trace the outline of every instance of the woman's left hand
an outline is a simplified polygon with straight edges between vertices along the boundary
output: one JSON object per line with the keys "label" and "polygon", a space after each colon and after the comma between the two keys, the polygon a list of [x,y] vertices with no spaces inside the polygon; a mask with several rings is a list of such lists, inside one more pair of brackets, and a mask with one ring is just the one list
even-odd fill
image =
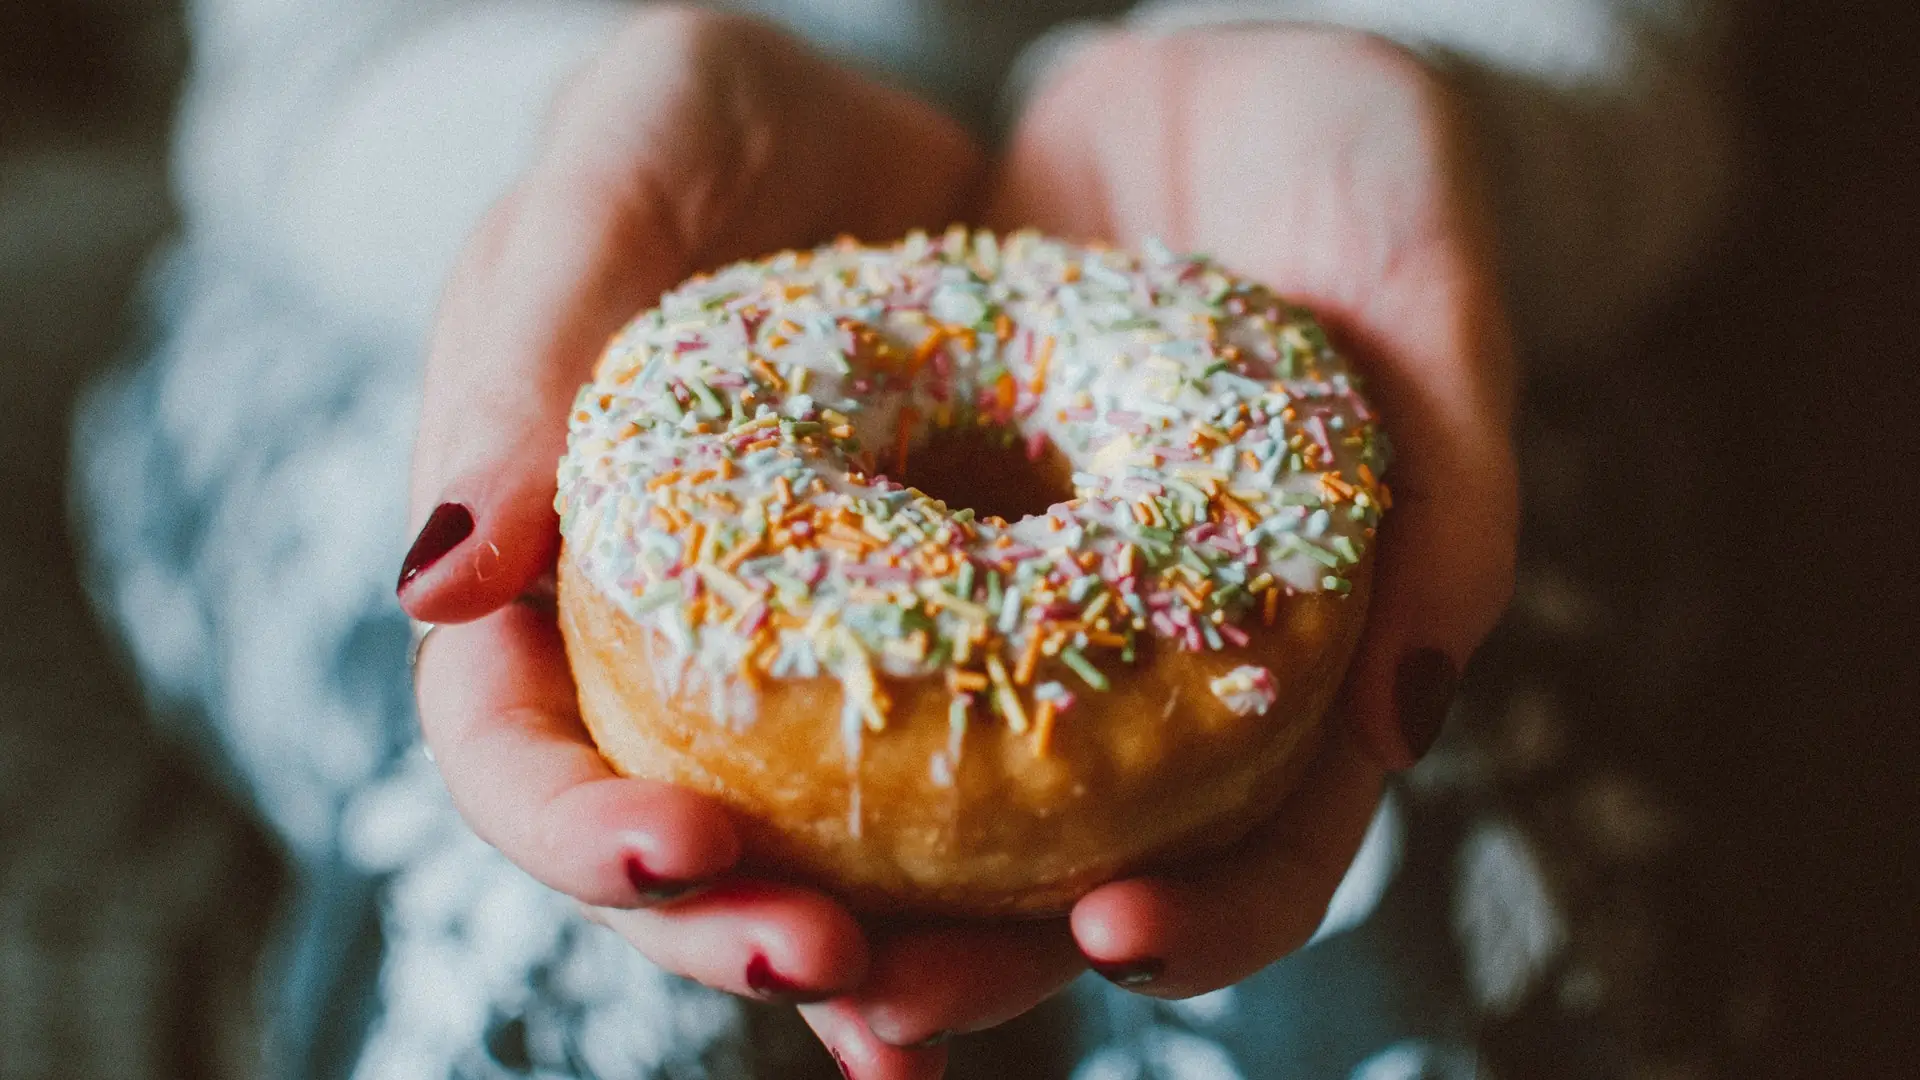
{"label": "woman's left hand", "polygon": [[[598,919],[663,968],[719,989],[767,1000],[810,999],[859,986],[867,967],[866,937],[850,910],[817,890],[745,877],[737,868],[741,838],[724,805],[690,790],[615,774],[596,749],[578,714],[577,692],[552,613],[520,601],[554,565],[560,539],[553,504],[569,406],[611,333],[691,272],[788,246],[812,246],[843,232],[885,237],[964,216],[984,160],[971,138],[934,108],[843,66],[767,24],[683,4],[638,4],[555,102],[537,160],[487,217],[451,277],[431,345],[413,473],[415,546],[401,570],[399,600],[413,617],[442,625],[416,655],[417,713],[456,807],[475,832],[536,878],[588,905]],[[891,1051],[897,1067],[938,1071],[942,1051]]]}
{"label": "woman's left hand", "polygon": [[1456,96],[1411,54],[1378,39],[1335,29],[1280,26],[1150,36],[1114,32],[1080,50],[1036,94],[1000,170],[988,223],[1135,246],[1154,236],[1176,250],[1199,250],[1313,308],[1358,368],[1395,441],[1394,506],[1382,524],[1369,620],[1327,745],[1282,813],[1229,854],[1187,874],[1116,881],[1081,899],[1067,920],[1023,927],[920,930],[875,943],[869,977],[859,992],[802,1011],[859,1078],[922,1076],[887,1046],[1000,1024],[1062,988],[1088,961],[1114,982],[1149,996],[1181,998],[1231,985],[1301,946],[1316,929],[1368,826],[1388,771],[1410,765],[1436,737],[1458,672],[1500,616],[1511,590],[1518,505],[1509,430],[1514,378],[1485,209]]}

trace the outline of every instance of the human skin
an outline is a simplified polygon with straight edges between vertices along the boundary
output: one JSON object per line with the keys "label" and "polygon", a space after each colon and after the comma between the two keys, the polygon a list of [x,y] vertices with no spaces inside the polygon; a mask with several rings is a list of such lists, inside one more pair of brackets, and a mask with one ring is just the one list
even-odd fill
{"label": "human skin", "polygon": [[[487,219],[451,278],[432,344],[414,472],[412,518],[435,541],[411,560],[399,597],[415,618],[443,624],[419,660],[422,727],[459,808],[478,833],[664,967],[729,992],[793,1000],[847,1072],[864,1080],[939,1076],[945,1050],[917,1043],[1010,1020],[1058,990],[1090,962],[1138,992],[1178,998],[1228,985],[1298,947],[1314,930],[1372,815],[1386,771],[1409,764],[1432,736],[1445,695],[1401,677],[1412,655],[1461,666],[1497,617],[1510,588],[1516,507],[1508,428],[1512,379],[1485,221],[1460,111],[1447,87],[1409,55],[1366,36],[1292,26],[1148,37],[1115,32],[1078,51],[1038,90],[978,206],[985,159],[957,126],[927,107],[840,69],[757,23],[657,6],[640,12],[558,102],[541,159]],[[1199,250],[1316,308],[1364,372],[1398,448],[1370,618],[1334,737],[1282,813],[1231,853],[1178,879],[1140,878],[1098,888],[1063,919],[1028,924],[864,927],[836,901],[813,891],[730,875],[740,845],[723,810],[691,793],[614,775],[584,734],[563,652],[548,615],[515,600],[552,567],[558,536],[551,506],[566,409],[608,334],[693,270],[849,233],[876,239],[983,213],[988,223],[1132,245],[1155,235],[1176,249]]]}
{"label": "human skin", "polygon": [[[1176,250],[1199,250],[1313,308],[1361,370],[1397,449],[1368,625],[1349,676],[1335,736],[1279,816],[1226,856],[1179,878],[1140,878],[1108,884],[1079,900],[1061,932],[1105,975],[1141,994],[1179,999],[1231,985],[1302,945],[1315,930],[1373,815],[1387,771],[1410,765],[1436,735],[1447,695],[1419,682],[1436,654],[1457,671],[1498,619],[1511,591],[1518,504],[1509,432],[1514,376],[1506,322],[1494,276],[1493,245],[1465,118],[1454,93],[1411,54],[1376,38],[1330,29],[1277,26],[1151,36],[1114,31],[1086,45],[1035,94],[996,173],[985,216],[989,224],[1133,246],[1155,236]],[[947,958],[923,939],[876,950],[866,984],[842,1001],[802,1009],[845,1058],[860,1057],[859,1076],[922,1076],[887,1055],[887,1046],[1006,1020],[1078,974],[1042,929],[1024,928],[1028,951],[980,932],[965,947],[1056,980],[1030,979],[1002,991],[969,982],[964,999],[920,984]]]}

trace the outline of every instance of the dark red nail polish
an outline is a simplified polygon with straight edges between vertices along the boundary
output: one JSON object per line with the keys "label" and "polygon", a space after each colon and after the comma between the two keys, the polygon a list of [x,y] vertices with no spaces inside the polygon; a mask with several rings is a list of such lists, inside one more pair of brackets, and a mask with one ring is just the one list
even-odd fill
{"label": "dark red nail polish", "polygon": [[1156,980],[1164,971],[1164,961],[1149,958],[1135,961],[1107,964],[1090,962],[1090,966],[1097,974],[1118,986],[1129,988],[1139,987]]}
{"label": "dark red nail polish", "polygon": [[666,903],[683,897],[703,887],[704,882],[679,880],[660,877],[647,869],[638,855],[628,854],[623,863],[624,871],[636,894],[641,906],[652,906]]}
{"label": "dark red nail polish", "polygon": [[1406,654],[1396,668],[1394,686],[1394,705],[1405,742],[1414,759],[1422,758],[1438,739],[1454,697],[1459,678],[1458,671],[1450,657],[1439,649],[1423,648]]}
{"label": "dark red nail polish", "polygon": [[829,1054],[845,1080],[853,1080],[853,1071],[837,1049],[829,1048]]}
{"label": "dark red nail polish", "polygon": [[748,963],[745,973],[745,981],[753,993],[766,1000],[793,1003],[805,1003],[824,1000],[828,995],[807,989],[774,972],[770,963],[764,955],[756,954]]}
{"label": "dark red nail polish", "polygon": [[474,532],[474,518],[466,506],[456,503],[443,503],[435,508],[405,557],[395,591],[402,591],[419,575],[468,538]]}

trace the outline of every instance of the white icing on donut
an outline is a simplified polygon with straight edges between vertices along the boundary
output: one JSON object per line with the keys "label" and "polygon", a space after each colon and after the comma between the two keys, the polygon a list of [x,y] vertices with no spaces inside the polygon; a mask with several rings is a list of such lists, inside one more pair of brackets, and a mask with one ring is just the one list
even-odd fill
{"label": "white icing on donut", "polygon": [[[1003,239],[954,229],[939,241],[917,233],[891,249],[842,244],[730,267],[686,282],[616,336],[575,404],[556,502],[572,558],[586,579],[663,639],[656,674],[672,693],[704,683],[715,717],[750,719],[759,680],[834,675],[845,688],[842,728],[851,750],[886,722],[888,700],[879,678],[946,677],[955,733],[988,711],[1045,746],[1052,723],[1132,656],[1142,634],[1188,650],[1235,649],[1287,593],[1345,589],[1385,506],[1386,445],[1344,364],[1306,312],[1200,258],[1084,249],[1023,232]],[[932,429],[973,424],[1024,441],[1035,458],[1051,443],[1073,464],[1074,498],[1016,522],[974,517],[885,477]],[[1250,701],[1250,676],[1215,694],[1237,712]],[[1078,685],[1033,680],[1042,663]]]}

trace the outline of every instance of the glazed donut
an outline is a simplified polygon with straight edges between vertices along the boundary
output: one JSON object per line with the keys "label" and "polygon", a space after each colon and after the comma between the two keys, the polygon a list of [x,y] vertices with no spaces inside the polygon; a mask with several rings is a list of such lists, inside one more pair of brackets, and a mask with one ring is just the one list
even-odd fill
{"label": "glazed donut", "polygon": [[1371,538],[1390,497],[1380,481],[1387,445],[1344,365],[1309,314],[1202,258],[1077,247],[1028,232],[1000,237],[958,229],[881,248],[847,242],[735,265],[688,281],[615,336],[577,400],[559,473],[559,615],[587,727],[617,770],[705,791],[737,812],[750,868],[820,885],[861,909],[1004,917],[1058,912],[1103,881],[1231,843],[1275,810],[1310,756],[1364,620]]}

